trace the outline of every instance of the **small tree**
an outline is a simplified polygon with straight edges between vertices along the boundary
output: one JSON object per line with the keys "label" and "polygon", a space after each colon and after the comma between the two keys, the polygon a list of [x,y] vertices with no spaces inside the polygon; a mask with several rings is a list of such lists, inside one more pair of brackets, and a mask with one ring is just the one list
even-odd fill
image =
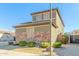
{"label": "small tree", "polygon": [[64,35],[62,35],[61,43],[63,44],[67,44],[68,42],[68,38],[69,40],[68,35],[67,33],[64,33]]}

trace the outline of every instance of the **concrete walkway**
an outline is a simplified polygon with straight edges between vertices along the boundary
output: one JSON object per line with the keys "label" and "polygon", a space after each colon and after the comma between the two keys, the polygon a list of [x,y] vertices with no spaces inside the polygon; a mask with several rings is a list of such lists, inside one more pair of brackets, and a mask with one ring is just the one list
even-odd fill
{"label": "concrete walkway", "polygon": [[68,45],[63,45],[62,48],[55,48],[54,51],[57,55],[62,56],[79,56],[79,44],[66,44]]}
{"label": "concrete walkway", "polygon": [[4,50],[0,49],[0,56],[37,56],[37,54],[27,53],[19,52],[7,50]]}

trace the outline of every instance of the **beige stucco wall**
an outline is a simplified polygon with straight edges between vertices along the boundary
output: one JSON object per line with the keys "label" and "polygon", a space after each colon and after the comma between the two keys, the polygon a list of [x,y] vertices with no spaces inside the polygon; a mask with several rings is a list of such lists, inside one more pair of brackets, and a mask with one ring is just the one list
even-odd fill
{"label": "beige stucco wall", "polygon": [[57,38],[57,33],[56,28],[52,26],[51,31],[51,41],[54,42],[55,42],[55,41]]}
{"label": "beige stucco wall", "polygon": [[34,27],[34,31],[37,32],[49,32],[50,28],[48,24],[44,25],[39,25]]}
{"label": "beige stucco wall", "polygon": [[56,23],[58,27],[57,32],[60,33],[64,34],[64,27],[59,16],[57,12],[56,13],[56,20],[57,18]]}
{"label": "beige stucco wall", "polygon": [[56,10],[56,26],[57,24],[58,28],[56,28],[52,26],[52,32],[51,30],[52,34],[51,33],[52,36],[52,40],[54,43],[57,39],[57,35],[61,33],[64,34],[64,27],[62,23],[58,14]]}

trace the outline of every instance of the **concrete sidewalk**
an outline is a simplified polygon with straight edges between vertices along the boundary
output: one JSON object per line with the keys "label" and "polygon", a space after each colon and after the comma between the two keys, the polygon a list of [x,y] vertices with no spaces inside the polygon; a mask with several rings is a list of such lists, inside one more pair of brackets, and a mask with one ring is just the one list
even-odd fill
{"label": "concrete sidewalk", "polygon": [[7,50],[4,50],[0,49],[0,56],[37,56],[37,54],[27,53],[19,52]]}

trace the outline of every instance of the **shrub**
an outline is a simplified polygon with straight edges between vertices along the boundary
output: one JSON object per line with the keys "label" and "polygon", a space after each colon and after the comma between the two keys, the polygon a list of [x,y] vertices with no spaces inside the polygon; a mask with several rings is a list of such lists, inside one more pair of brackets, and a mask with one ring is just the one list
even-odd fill
{"label": "shrub", "polygon": [[62,34],[62,39],[59,41],[63,44],[67,44],[68,42],[68,36],[69,35],[65,34],[63,36]]}
{"label": "shrub", "polygon": [[55,42],[53,45],[54,48],[60,48],[62,44],[61,42]]}
{"label": "shrub", "polygon": [[50,42],[41,42],[40,45],[41,48],[46,48],[50,46]]}
{"label": "shrub", "polygon": [[28,47],[35,47],[36,43],[34,41],[30,41],[29,43],[28,41]]}
{"label": "shrub", "polygon": [[25,41],[20,41],[19,44],[19,46],[26,46],[27,42]]}
{"label": "shrub", "polygon": [[68,39],[66,39],[65,37],[61,40],[59,41],[63,44],[67,44],[68,43]]}
{"label": "shrub", "polygon": [[66,33],[64,33],[64,39],[65,43],[63,44],[67,44],[69,39],[68,34]]}
{"label": "shrub", "polygon": [[64,35],[60,35],[59,40],[58,38],[58,42],[61,42],[63,44],[67,44],[68,42],[68,34],[64,33]]}

